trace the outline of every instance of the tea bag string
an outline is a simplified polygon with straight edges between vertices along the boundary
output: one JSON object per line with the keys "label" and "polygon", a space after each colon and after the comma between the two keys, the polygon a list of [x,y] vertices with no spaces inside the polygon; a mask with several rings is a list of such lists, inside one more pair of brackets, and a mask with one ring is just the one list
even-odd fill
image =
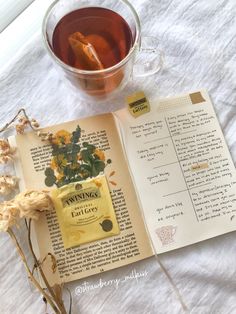
{"label": "tea bag string", "polygon": [[188,308],[185,303],[181,294],[177,286],[172,278],[170,274],[167,270],[164,265],[161,261],[156,251],[151,237],[149,232],[144,214],[142,206],[140,200],[139,196],[138,196],[140,207],[140,209],[145,226],[149,240],[152,245],[152,247],[154,251],[155,257],[157,261],[162,272],[164,273],[173,289],[181,305],[183,310],[185,313],[189,312]]}
{"label": "tea bag string", "polygon": [[174,282],[172,278],[167,270],[164,266],[156,252],[155,253],[155,258],[156,258],[161,270],[165,274],[171,285],[181,305],[184,312],[187,313],[188,311],[188,309],[182,297],[178,288]]}
{"label": "tea bag string", "polygon": [[189,312],[188,309],[178,288],[171,276],[164,265],[161,261],[154,247],[153,242],[151,238],[150,234],[148,230],[145,218],[143,213],[143,209],[141,208],[143,219],[146,229],[148,237],[154,251],[155,257],[157,261],[162,272],[164,273],[173,289],[181,305],[183,310],[185,313]]}
{"label": "tea bag string", "polygon": [[[185,303],[181,294],[177,286],[172,278],[170,274],[167,270],[164,265],[161,261],[155,249],[152,239],[150,235],[144,215],[143,210],[141,205],[139,206],[142,208],[140,208],[142,216],[144,222],[148,237],[154,251],[155,257],[157,261],[162,272],[164,273],[173,289],[181,305],[183,310],[185,313],[189,312],[188,308]],[[141,204],[140,202],[140,198],[139,200],[139,204]]]}

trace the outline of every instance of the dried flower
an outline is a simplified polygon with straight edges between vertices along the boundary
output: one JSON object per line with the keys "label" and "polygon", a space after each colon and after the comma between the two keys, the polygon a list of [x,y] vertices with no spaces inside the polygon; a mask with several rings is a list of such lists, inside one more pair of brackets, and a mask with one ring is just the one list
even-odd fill
{"label": "dried flower", "polygon": [[0,140],[0,163],[7,163],[8,161],[13,159],[13,155],[15,151],[15,150],[11,148],[8,142],[8,141],[1,139]]}
{"label": "dried flower", "polygon": [[20,218],[38,219],[41,212],[44,211],[48,211],[53,209],[53,205],[52,201],[47,192],[43,191],[37,191],[31,190],[18,194],[13,200],[7,201],[0,203],[0,231],[7,231],[9,227],[13,226],[13,225],[17,224],[17,220]]}
{"label": "dried flower", "polygon": [[7,202],[0,203],[0,231],[7,231],[8,229],[9,228],[17,224],[17,220],[19,219],[19,210],[14,201],[5,201]]}
{"label": "dried flower", "polygon": [[53,273],[55,273],[57,268],[57,261],[55,257],[52,253],[48,253],[43,259],[41,263],[42,264],[46,261],[48,256],[50,256],[51,260],[51,269]]}
{"label": "dried flower", "polygon": [[21,125],[28,125],[29,123],[29,119],[27,117],[23,116],[19,116],[18,120]]}
{"label": "dried flower", "polygon": [[0,176],[0,194],[5,195],[7,195],[11,193],[16,187],[18,182],[18,178],[14,176],[6,175],[4,176]]}
{"label": "dried flower", "polygon": [[32,191],[27,191],[19,194],[15,197],[14,201],[17,206],[19,209],[21,219],[22,217],[34,219],[38,220],[37,219],[39,218],[40,212],[45,211],[49,211],[53,209],[53,205],[52,201],[47,192],[43,191],[42,191],[30,190]]}
{"label": "dried flower", "polygon": [[49,132],[45,132],[39,131],[37,133],[38,138],[39,136],[42,141],[47,141],[52,142],[54,138],[53,133]]}
{"label": "dried flower", "polygon": [[35,128],[39,128],[40,126],[40,124],[34,119],[31,120],[31,125]]}
{"label": "dried flower", "polygon": [[110,177],[115,175],[115,171],[113,171],[109,174],[109,178]]}
{"label": "dried flower", "polygon": [[104,152],[97,148],[96,148],[94,152],[94,153],[100,160],[105,161],[105,156]]}
{"label": "dried flower", "polygon": [[25,129],[25,125],[18,124],[15,126],[17,134],[24,134]]}
{"label": "dried flower", "polygon": [[58,145],[62,145],[69,144],[71,141],[71,133],[67,132],[69,131],[63,130],[59,130],[61,131],[58,131],[55,135],[53,140],[52,141],[53,144]]}
{"label": "dried flower", "polygon": [[27,125],[30,125],[30,122],[28,118],[24,116],[20,116],[18,119],[19,124],[15,124],[17,125],[15,126],[17,134],[24,134],[25,129],[29,126]]}
{"label": "dried flower", "polygon": [[2,139],[0,139],[0,147],[1,151],[6,152],[4,151],[8,151],[10,147],[8,142]]}
{"label": "dried flower", "polygon": [[40,126],[38,122],[34,119],[29,120],[27,116],[26,115],[24,116],[20,116],[18,119],[19,124],[16,124],[15,127],[18,134],[24,134],[26,128],[27,130],[27,127],[31,127],[34,130],[38,128]]}

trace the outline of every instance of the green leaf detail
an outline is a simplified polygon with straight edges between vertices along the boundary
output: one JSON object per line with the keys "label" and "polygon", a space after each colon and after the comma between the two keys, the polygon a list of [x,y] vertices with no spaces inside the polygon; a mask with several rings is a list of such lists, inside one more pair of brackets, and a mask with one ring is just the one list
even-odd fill
{"label": "green leaf detail", "polygon": [[61,187],[69,183],[70,181],[66,179],[62,179],[57,182],[57,187]]}
{"label": "green leaf detail", "polygon": [[80,151],[80,145],[76,144],[74,144],[72,149],[72,153],[79,153]]}
{"label": "green leaf detail", "polygon": [[104,162],[99,160],[95,160],[93,164],[92,171],[92,176],[94,177],[98,175],[99,175],[99,173],[104,171],[105,166]]}
{"label": "green leaf detail", "polygon": [[45,185],[49,187],[53,186],[56,181],[56,177],[54,176],[47,176],[45,179]]}
{"label": "green leaf detail", "polygon": [[82,150],[81,152],[81,156],[84,162],[89,163],[91,162],[91,157],[92,157],[90,153],[86,150]]}
{"label": "green leaf detail", "polygon": [[80,171],[85,171],[83,170],[90,171],[91,171],[91,166],[90,166],[86,164],[81,164],[80,167]]}
{"label": "green leaf detail", "polygon": [[103,172],[105,167],[105,163],[104,162],[99,160],[95,160],[94,165],[99,172]]}
{"label": "green leaf detail", "polygon": [[65,146],[65,150],[67,153],[71,151],[72,151],[74,145],[71,143],[70,143]]}
{"label": "green leaf detail", "polygon": [[80,135],[79,135],[75,132],[73,132],[72,135],[71,139],[72,143],[78,143],[79,139],[80,139]]}
{"label": "green leaf detail", "polygon": [[90,151],[88,152],[92,154],[96,148],[94,145],[89,144],[88,146],[87,144],[87,150]]}
{"label": "green leaf detail", "polygon": [[80,176],[76,176],[76,181],[82,181],[84,179]]}
{"label": "green leaf detail", "polygon": [[[77,182],[88,178],[95,177],[100,173],[104,171],[105,163],[95,154],[96,146],[92,145],[87,142],[83,142],[81,146],[79,143],[81,136],[81,128],[77,125],[76,130],[72,134],[70,139],[70,143],[66,144],[63,136],[60,137],[60,143],[56,144],[52,144],[52,152],[53,160],[55,164],[56,168],[56,173],[58,172],[64,176],[59,180],[57,180],[53,169],[49,168],[49,167],[45,169],[45,184],[50,187],[55,184],[60,187],[71,182]],[[111,163],[111,160],[107,160],[107,163]]]}
{"label": "green leaf detail", "polygon": [[99,172],[95,166],[93,164],[92,171],[92,177],[94,177],[98,176]]}
{"label": "green leaf detail", "polygon": [[46,168],[44,172],[46,176],[54,176],[54,172],[53,169],[49,168]]}

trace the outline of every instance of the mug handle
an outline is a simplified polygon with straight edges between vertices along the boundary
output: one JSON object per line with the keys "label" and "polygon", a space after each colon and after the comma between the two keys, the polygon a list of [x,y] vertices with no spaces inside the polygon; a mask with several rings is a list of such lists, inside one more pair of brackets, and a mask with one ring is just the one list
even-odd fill
{"label": "mug handle", "polygon": [[133,68],[133,78],[140,77],[144,77],[152,75],[157,73],[163,68],[164,60],[164,54],[162,50],[160,49],[160,45],[158,40],[156,37],[148,36],[142,36],[141,39],[139,49],[137,53]]}

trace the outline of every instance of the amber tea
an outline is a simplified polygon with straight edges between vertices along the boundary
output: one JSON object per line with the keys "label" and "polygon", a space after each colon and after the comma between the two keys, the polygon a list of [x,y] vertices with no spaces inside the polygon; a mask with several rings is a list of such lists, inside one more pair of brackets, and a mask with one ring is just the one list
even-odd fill
{"label": "amber tea", "polygon": [[140,25],[138,17],[133,7],[125,0],[109,1],[111,0],[56,0],[49,8],[45,16],[43,24],[43,33],[45,45],[57,68],[63,76],[66,82],[70,82],[75,87],[74,91],[79,92],[81,97],[88,100],[111,99],[110,97],[114,95],[113,91],[121,91],[124,86],[128,83],[132,75],[136,54],[139,50],[140,38]]}
{"label": "amber tea", "polygon": [[99,70],[111,67],[118,63],[126,57],[133,43],[132,34],[128,24],[119,14],[109,9],[97,7],[88,7],[75,10],[64,16],[59,22],[54,30],[52,44],[54,52],[63,62],[73,67],[83,70]]}

